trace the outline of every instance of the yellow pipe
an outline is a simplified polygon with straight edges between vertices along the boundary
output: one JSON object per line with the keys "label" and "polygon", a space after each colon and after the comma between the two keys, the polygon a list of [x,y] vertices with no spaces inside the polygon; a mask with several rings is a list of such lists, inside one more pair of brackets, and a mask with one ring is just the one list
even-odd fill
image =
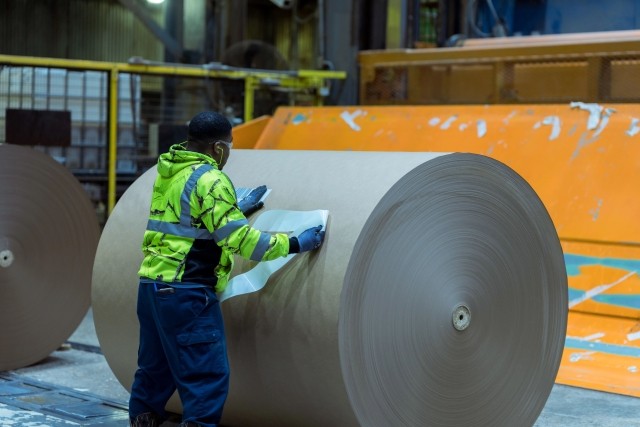
{"label": "yellow pipe", "polygon": [[244,79],[250,77],[261,79],[275,79],[280,83],[291,84],[295,83],[304,87],[317,85],[316,79],[346,79],[346,73],[341,71],[308,70],[290,71],[274,71],[256,70],[228,67],[228,69],[212,69],[204,65],[187,65],[146,62],[136,64],[53,58],[27,57],[10,55],[0,55],[0,64],[55,68],[60,68],[105,71],[115,70],[119,72],[127,73],[153,75],[169,75],[187,77],[208,77],[213,78]]}
{"label": "yellow pipe", "polygon": [[0,63],[4,64],[25,66],[42,67],[63,68],[89,70],[104,71],[109,71],[113,68],[113,64],[108,62],[104,62],[84,60],[74,60],[54,58],[17,56],[11,55],[0,55]]}
{"label": "yellow pipe", "polygon": [[244,121],[247,122],[253,119],[254,105],[254,88],[255,90],[254,78],[250,77],[245,79],[245,85],[244,108]]}
{"label": "yellow pipe", "polygon": [[403,1],[399,0],[388,0],[387,13],[386,43],[386,49],[398,49],[402,47],[402,38],[401,34],[402,28],[402,14],[401,10]]}
{"label": "yellow pipe", "polygon": [[117,151],[117,135],[118,113],[118,82],[119,74],[117,68],[113,67],[110,71],[109,98],[109,121],[108,142],[109,146],[108,159],[108,214],[110,214],[115,206],[116,200],[116,173]]}

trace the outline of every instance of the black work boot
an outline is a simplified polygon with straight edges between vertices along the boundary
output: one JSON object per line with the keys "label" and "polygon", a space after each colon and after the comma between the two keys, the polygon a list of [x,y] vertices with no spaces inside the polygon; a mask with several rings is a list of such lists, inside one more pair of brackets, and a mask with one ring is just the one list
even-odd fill
{"label": "black work boot", "polygon": [[162,422],[162,420],[158,415],[154,413],[149,412],[145,413],[139,415],[134,418],[130,418],[130,427],[159,427]]}

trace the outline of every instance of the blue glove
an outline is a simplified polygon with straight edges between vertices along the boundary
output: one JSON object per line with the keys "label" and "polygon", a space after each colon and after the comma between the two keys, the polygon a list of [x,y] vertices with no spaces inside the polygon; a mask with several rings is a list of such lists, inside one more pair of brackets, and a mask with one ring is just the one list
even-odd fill
{"label": "blue glove", "polygon": [[304,252],[312,250],[319,248],[322,244],[325,236],[325,231],[322,231],[322,227],[321,225],[308,229],[301,233],[297,238],[299,246],[299,252]]}
{"label": "blue glove", "polygon": [[263,197],[267,190],[266,185],[262,185],[252,190],[248,195],[238,202],[238,206],[245,216],[245,217],[250,215],[256,211],[262,208],[264,204],[260,199]]}

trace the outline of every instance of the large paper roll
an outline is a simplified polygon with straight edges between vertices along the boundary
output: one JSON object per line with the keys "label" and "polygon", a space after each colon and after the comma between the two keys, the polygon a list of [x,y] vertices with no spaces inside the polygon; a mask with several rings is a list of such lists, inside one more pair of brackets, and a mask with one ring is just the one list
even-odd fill
{"label": "large paper roll", "polygon": [[[515,172],[495,160],[473,154],[272,151],[234,151],[226,171],[238,187],[266,184],[273,189],[264,209],[307,210],[326,209],[330,212],[325,243],[319,251],[300,255],[273,276],[262,291],[233,298],[223,303],[231,370],[231,388],[223,419],[224,426],[253,426],[496,426],[531,425],[538,416],[551,390],[560,361],[566,325],[567,287],[562,251],[550,217],[532,188]],[[155,171],[149,171],[133,184],[118,203],[103,232],[94,267],[93,306],[99,340],[109,364],[125,387],[130,387],[136,365],[137,335],[135,304],[140,248]],[[238,272],[249,270],[251,263],[239,261]],[[173,399],[168,408],[180,412],[180,402]]]}
{"label": "large paper roll", "polygon": [[0,144],[0,325],[0,371],[20,368],[40,361],[61,345],[78,326],[89,308],[91,287],[91,271],[99,236],[99,228],[96,214],[83,188],[70,172],[47,155],[27,147]]}

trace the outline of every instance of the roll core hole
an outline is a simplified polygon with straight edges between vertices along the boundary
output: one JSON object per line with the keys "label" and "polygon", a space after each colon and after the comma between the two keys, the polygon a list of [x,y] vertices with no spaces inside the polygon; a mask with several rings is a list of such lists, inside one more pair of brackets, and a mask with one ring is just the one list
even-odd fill
{"label": "roll core hole", "polygon": [[467,306],[461,304],[456,306],[453,312],[453,325],[455,329],[460,331],[464,330],[469,327],[470,321],[470,312]]}
{"label": "roll core hole", "polygon": [[13,260],[13,253],[9,250],[2,250],[4,251],[0,251],[0,266],[3,267],[8,267],[12,264]]}

